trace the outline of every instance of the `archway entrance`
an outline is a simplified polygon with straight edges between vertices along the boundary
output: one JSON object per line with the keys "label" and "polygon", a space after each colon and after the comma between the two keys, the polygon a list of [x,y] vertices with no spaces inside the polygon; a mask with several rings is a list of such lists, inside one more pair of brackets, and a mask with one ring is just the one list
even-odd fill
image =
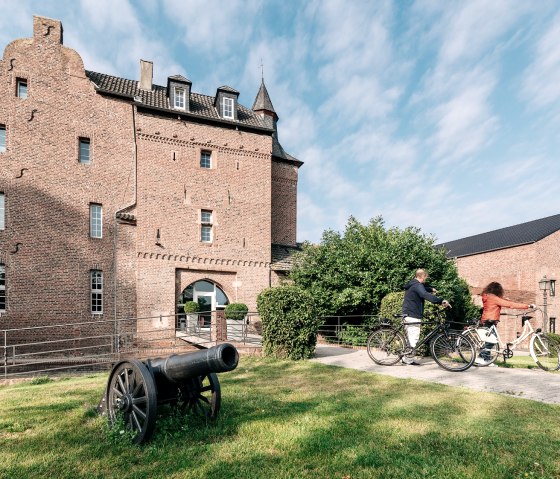
{"label": "archway entrance", "polygon": [[211,311],[218,310],[222,310],[229,304],[229,300],[223,290],[216,284],[208,280],[199,280],[186,287],[179,296],[177,303],[177,310],[179,323],[185,316],[183,306],[188,301],[198,302],[200,315],[200,327],[210,327],[211,321]]}

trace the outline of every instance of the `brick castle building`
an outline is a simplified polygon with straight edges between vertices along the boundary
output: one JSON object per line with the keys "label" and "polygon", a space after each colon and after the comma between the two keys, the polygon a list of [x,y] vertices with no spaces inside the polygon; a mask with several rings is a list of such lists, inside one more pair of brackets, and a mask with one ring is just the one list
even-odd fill
{"label": "brick castle building", "polygon": [[263,81],[251,110],[238,103],[239,92],[228,86],[217,87],[215,97],[194,93],[191,80],[179,75],[169,76],[165,86],[152,84],[152,62],[141,61],[139,82],[85,70],[80,54],[64,45],[61,21],[34,16],[32,38],[15,40],[6,46],[0,64],[0,318],[2,329],[115,318],[175,315],[183,302],[192,299],[215,311],[232,302],[243,302],[255,311],[257,294],[267,287],[278,284],[286,268],[284,260],[296,246],[296,214],[298,169],[303,163],[285,152],[277,140],[277,116]]}

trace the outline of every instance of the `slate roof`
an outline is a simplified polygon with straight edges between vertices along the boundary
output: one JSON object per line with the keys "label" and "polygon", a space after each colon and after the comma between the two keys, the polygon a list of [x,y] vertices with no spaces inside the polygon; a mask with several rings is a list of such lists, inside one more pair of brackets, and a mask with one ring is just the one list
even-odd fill
{"label": "slate roof", "polygon": [[277,271],[285,271],[287,272],[291,270],[293,266],[293,254],[301,250],[300,246],[292,246],[272,243],[272,252],[271,269]]}
{"label": "slate roof", "polygon": [[265,110],[276,114],[269,95],[267,90],[264,84],[264,80],[262,80],[260,88],[258,93],[255,99],[252,109],[256,111],[261,110]]}
{"label": "slate roof", "polygon": [[[272,130],[271,126],[253,111],[237,103],[237,121],[225,119],[220,117],[214,105],[215,97],[191,92],[190,99],[190,112],[183,112],[170,108],[167,93],[167,88],[154,84],[151,91],[141,90],[138,81],[126,79],[105,74],[86,70],[86,75],[95,85],[99,92],[129,98],[147,107],[194,117],[199,117],[223,123],[236,124],[268,131]],[[227,88],[231,91],[236,91],[228,87],[220,87]]]}
{"label": "slate roof", "polygon": [[508,248],[529,244],[536,242],[560,230],[560,214],[552,216],[480,234],[436,245],[436,248],[444,248],[448,258],[461,257]]}

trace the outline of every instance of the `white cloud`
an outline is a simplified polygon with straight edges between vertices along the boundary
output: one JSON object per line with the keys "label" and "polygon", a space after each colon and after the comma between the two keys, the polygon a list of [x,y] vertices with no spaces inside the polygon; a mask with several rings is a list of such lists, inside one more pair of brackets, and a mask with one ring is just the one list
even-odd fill
{"label": "white cloud", "polygon": [[531,65],[527,68],[525,78],[523,84],[523,93],[532,106],[539,108],[545,108],[557,103],[560,99],[560,47],[560,15],[557,15],[552,21],[538,42],[536,47],[535,58]]}

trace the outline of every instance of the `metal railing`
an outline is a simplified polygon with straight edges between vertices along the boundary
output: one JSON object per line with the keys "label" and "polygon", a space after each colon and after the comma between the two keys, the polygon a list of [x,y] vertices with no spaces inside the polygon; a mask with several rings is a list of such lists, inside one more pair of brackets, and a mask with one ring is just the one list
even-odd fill
{"label": "metal railing", "polygon": [[[237,345],[260,347],[262,338],[259,333],[260,317],[255,313],[250,313],[244,321],[229,324],[219,312],[196,313],[196,323],[181,322],[185,315],[161,315],[153,317],[87,321],[0,330],[0,378],[8,379],[14,377],[53,374],[64,372],[90,371],[110,369],[114,363],[124,358],[132,357],[145,359],[201,347],[209,347],[221,342],[227,341]],[[210,313],[210,322],[205,321]]]}
{"label": "metal railing", "polygon": [[352,347],[365,347],[368,335],[374,326],[380,322],[380,317],[372,315],[353,315],[349,316],[326,316],[322,318],[323,322],[318,331],[318,343],[329,344]]}

